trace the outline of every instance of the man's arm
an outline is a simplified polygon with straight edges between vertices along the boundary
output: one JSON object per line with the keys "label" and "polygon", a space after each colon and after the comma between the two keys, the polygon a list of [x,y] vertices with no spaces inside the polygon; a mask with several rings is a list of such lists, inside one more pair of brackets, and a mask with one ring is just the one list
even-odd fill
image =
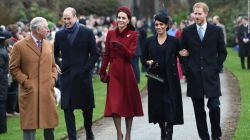
{"label": "man's arm", "polygon": [[90,51],[89,53],[90,57],[87,64],[85,66],[83,70],[84,72],[88,72],[91,71],[91,70],[94,66],[98,59],[100,55],[98,52],[96,44],[95,37],[92,31],[90,30],[89,29],[89,34],[88,39],[89,43],[88,45],[90,46],[87,46],[91,49],[89,49]]}
{"label": "man's arm", "polygon": [[223,67],[223,63],[225,60],[227,55],[227,51],[225,45],[224,37],[223,33],[222,28],[218,28],[219,36],[218,36],[219,38],[217,43],[218,45],[217,49],[218,53],[217,61],[218,61],[219,70],[221,70]]}

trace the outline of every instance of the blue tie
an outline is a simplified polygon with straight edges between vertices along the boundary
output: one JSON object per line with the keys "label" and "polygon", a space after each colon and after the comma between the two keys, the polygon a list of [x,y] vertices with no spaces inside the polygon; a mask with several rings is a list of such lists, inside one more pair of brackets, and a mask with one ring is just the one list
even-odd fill
{"label": "blue tie", "polygon": [[37,48],[40,52],[41,51],[42,45],[42,41],[41,40],[37,40]]}
{"label": "blue tie", "polygon": [[199,37],[202,42],[204,36],[203,32],[203,28],[201,27],[199,27],[198,32]]}

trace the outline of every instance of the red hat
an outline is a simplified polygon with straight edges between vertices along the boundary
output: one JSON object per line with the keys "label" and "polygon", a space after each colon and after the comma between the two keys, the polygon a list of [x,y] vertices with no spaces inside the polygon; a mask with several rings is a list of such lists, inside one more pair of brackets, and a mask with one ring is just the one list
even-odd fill
{"label": "red hat", "polygon": [[130,20],[132,15],[131,12],[127,6],[121,6],[119,7],[118,7],[116,11],[117,12],[117,16],[119,12],[123,12],[127,14],[127,15]]}

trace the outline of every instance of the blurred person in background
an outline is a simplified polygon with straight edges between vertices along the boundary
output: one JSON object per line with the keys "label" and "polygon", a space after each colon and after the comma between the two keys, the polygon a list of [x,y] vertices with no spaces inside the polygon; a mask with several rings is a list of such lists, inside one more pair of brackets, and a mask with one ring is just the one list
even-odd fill
{"label": "blurred person in background", "polygon": [[[246,69],[246,68],[250,70],[250,41],[249,43],[250,39],[250,34],[248,32],[248,25],[249,27],[248,17],[243,17],[241,21],[241,25],[238,28],[237,33],[237,37],[239,45],[239,50],[238,54],[240,58],[241,66],[242,69]],[[246,61],[244,60],[247,59]]]}
{"label": "blurred person in background", "polygon": [[7,126],[6,109],[6,104],[8,89],[8,75],[9,69],[8,71],[9,63],[9,58],[7,49],[5,46],[5,40],[11,37],[11,35],[9,32],[5,31],[1,30],[3,31],[0,31],[0,134],[2,133],[6,133],[7,131]]}
{"label": "blurred person in background", "polygon": [[[18,99],[18,82],[14,79],[12,77],[10,73],[9,76],[9,80],[8,95],[6,103],[6,106],[7,116],[12,116],[19,115]],[[13,48],[13,45],[21,38],[18,29],[18,25],[16,24],[11,24],[7,26],[7,30],[11,32],[12,36],[12,37],[7,40],[8,45],[7,43],[8,52],[10,53],[12,48]]]}

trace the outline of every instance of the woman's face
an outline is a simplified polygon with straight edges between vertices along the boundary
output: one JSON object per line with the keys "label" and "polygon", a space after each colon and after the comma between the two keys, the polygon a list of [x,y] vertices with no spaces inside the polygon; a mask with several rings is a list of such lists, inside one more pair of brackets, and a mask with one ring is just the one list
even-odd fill
{"label": "woman's face", "polygon": [[165,33],[166,35],[166,28],[168,27],[167,24],[164,23],[160,21],[156,20],[155,23],[155,29],[158,35],[159,34],[164,34]]}
{"label": "woman's face", "polygon": [[119,12],[117,16],[117,25],[119,29],[125,29],[127,26],[129,22],[129,20],[127,14],[123,12]]}

